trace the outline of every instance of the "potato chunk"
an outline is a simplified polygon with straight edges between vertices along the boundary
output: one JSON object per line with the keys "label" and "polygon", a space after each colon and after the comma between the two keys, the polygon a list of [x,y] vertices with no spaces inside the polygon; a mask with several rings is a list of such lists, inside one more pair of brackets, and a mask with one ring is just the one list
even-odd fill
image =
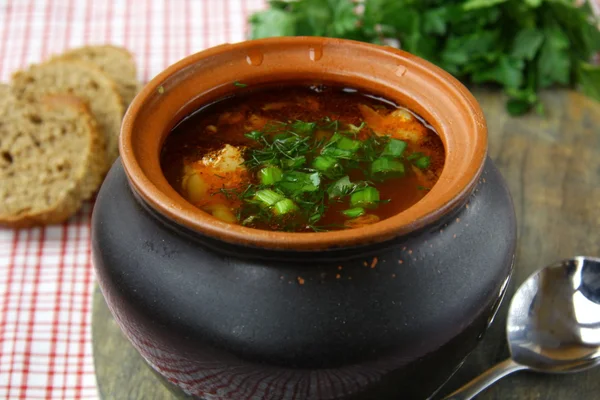
{"label": "potato chunk", "polygon": [[237,147],[227,144],[223,148],[206,154],[202,159],[188,163],[184,167],[182,182],[182,191],[187,200],[216,217],[226,222],[233,223],[237,221],[232,210],[239,206],[239,200],[224,193],[228,190],[238,190],[249,183],[249,174],[244,164],[243,147]]}
{"label": "potato chunk", "polygon": [[396,110],[387,115],[382,115],[377,111],[368,106],[361,104],[359,108],[364,120],[371,129],[379,136],[389,136],[394,138],[412,143],[419,146],[427,138],[427,132],[425,126],[411,114],[405,110],[401,109]]}

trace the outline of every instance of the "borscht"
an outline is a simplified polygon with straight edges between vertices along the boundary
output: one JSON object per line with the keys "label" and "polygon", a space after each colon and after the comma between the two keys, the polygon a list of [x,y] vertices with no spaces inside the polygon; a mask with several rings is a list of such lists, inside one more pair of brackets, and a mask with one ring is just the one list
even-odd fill
{"label": "borscht", "polygon": [[426,195],[439,178],[445,159],[443,144],[438,136],[426,122],[411,111],[392,102],[359,90],[328,85],[307,85],[240,89],[240,93],[203,107],[178,123],[166,139],[161,156],[161,166],[168,181],[183,197],[200,209],[225,222],[260,229],[297,232],[315,232],[359,228],[390,217],[412,206]]}

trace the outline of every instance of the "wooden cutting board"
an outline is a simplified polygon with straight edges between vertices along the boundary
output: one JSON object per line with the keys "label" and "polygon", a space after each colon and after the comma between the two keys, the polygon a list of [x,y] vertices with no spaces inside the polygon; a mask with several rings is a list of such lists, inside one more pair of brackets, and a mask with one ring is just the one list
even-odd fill
{"label": "wooden cutting board", "polygon": [[[548,91],[542,95],[547,110],[546,116],[530,115],[518,118],[509,118],[504,107],[505,99],[496,92],[479,90],[474,92],[485,112],[490,134],[489,153],[507,181],[513,196],[517,216],[519,237],[517,252],[517,263],[512,288],[508,295],[536,269],[561,259],[577,255],[600,255],[600,104],[577,93],[569,91]],[[94,297],[92,326],[94,359],[99,390],[102,399],[151,400],[167,400],[177,398],[164,387],[121,333],[111,316],[100,292],[96,290]],[[483,400],[576,399],[580,400],[597,399],[600,392],[600,368],[577,374],[554,376],[529,373],[518,373],[501,381],[477,398]],[[505,343],[504,326],[508,301],[506,301],[488,334],[445,388],[444,392],[449,392],[509,355]]]}

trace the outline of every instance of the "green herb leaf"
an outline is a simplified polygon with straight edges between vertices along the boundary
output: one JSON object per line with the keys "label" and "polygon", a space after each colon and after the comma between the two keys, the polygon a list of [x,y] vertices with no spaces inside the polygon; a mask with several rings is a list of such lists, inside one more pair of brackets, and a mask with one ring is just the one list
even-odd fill
{"label": "green herb leaf", "polygon": [[253,14],[250,18],[250,22],[252,26],[251,33],[251,38],[254,39],[278,36],[294,36],[296,33],[295,23],[296,25],[296,16],[281,9],[274,9],[270,9]]}
{"label": "green herb leaf", "polygon": [[530,61],[534,58],[541,46],[544,40],[544,36],[543,32],[535,28],[527,28],[521,30],[516,36],[513,41],[512,56],[516,58],[522,58]]}
{"label": "green herb leaf", "polygon": [[531,7],[534,8],[538,7],[542,4],[544,0],[525,0],[525,3]]}
{"label": "green herb leaf", "polygon": [[[456,74],[461,74],[466,67],[471,63],[481,60],[485,60],[490,54],[495,55],[501,39],[500,31],[491,30],[463,35],[450,35],[441,54],[441,59],[445,68]],[[489,65],[486,61],[483,65]],[[494,67],[490,65],[488,69]]]}
{"label": "green herb leaf", "polygon": [[581,83],[581,87],[583,92],[588,96],[597,100],[600,101],[600,66],[594,66],[588,63],[581,63],[579,69],[579,79]]}
{"label": "green herb leaf", "polygon": [[517,99],[510,99],[507,103],[506,107],[509,114],[513,116],[517,116],[522,115],[529,111],[533,105],[525,100]]}
{"label": "green herb leaf", "polygon": [[447,29],[446,8],[438,8],[427,11],[423,15],[423,32],[430,34],[435,34],[444,35]]}
{"label": "green herb leaf", "polygon": [[473,73],[473,80],[475,83],[496,82],[501,84],[509,88],[517,88],[522,85],[524,78],[524,72],[525,64],[522,60],[514,58],[510,56],[502,56],[496,64],[492,64],[488,70],[484,68],[478,71]]}
{"label": "green herb leaf", "polygon": [[540,55],[537,63],[538,81],[539,87],[544,88],[548,87],[555,83],[568,84],[570,80],[571,61],[568,49],[569,47],[569,37],[559,28],[550,28],[545,30],[545,39],[540,51]]}
{"label": "green herb leaf", "polygon": [[462,9],[465,11],[470,11],[482,8],[487,8],[495,6],[502,3],[505,3],[509,0],[468,0],[462,5]]}
{"label": "green herb leaf", "polygon": [[[364,9],[356,8],[357,2],[349,0],[296,0],[292,1],[270,1],[271,9],[254,15],[251,19],[253,37],[297,35],[341,37],[381,44],[396,45],[414,54],[425,58],[451,73],[465,83],[493,83],[502,86],[509,95],[509,112],[516,115],[530,109],[542,109],[536,94],[539,90],[554,85],[578,86],[587,94],[595,91],[586,89],[590,74],[580,72],[580,64],[589,62],[600,49],[600,37],[599,20],[594,15],[589,1],[561,0],[366,0],[360,2]],[[351,158],[348,152],[338,152],[341,158]],[[526,93],[514,96],[510,93],[515,91]]]}
{"label": "green herb leaf", "polygon": [[[509,101],[507,103],[507,110],[510,115],[516,116],[524,114],[534,107],[543,107],[533,87],[536,84],[533,82],[523,89],[508,88],[506,91],[509,97]],[[533,70],[529,69],[529,75],[531,75]]]}

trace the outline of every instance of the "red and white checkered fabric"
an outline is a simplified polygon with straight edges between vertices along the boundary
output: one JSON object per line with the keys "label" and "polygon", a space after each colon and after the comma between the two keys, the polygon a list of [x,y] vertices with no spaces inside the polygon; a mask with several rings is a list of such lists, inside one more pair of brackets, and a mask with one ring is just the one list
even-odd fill
{"label": "red and white checkered fabric", "polygon": [[[63,225],[23,230],[0,229],[0,399],[97,399],[97,394],[91,347],[91,298],[94,280],[90,257],[90,226],[91,204],[86,204],[80,213]],[[166,67],[187,55],[218,44],[244,40],[247,16],[264,5],[264,0],[125,0],[102,1],[80,0],[0,0],[0,81],[8,81],[12,72],[66,49],[87,44],[111,43],[124,46],[135,54],[140,80],[147,81]]]}

